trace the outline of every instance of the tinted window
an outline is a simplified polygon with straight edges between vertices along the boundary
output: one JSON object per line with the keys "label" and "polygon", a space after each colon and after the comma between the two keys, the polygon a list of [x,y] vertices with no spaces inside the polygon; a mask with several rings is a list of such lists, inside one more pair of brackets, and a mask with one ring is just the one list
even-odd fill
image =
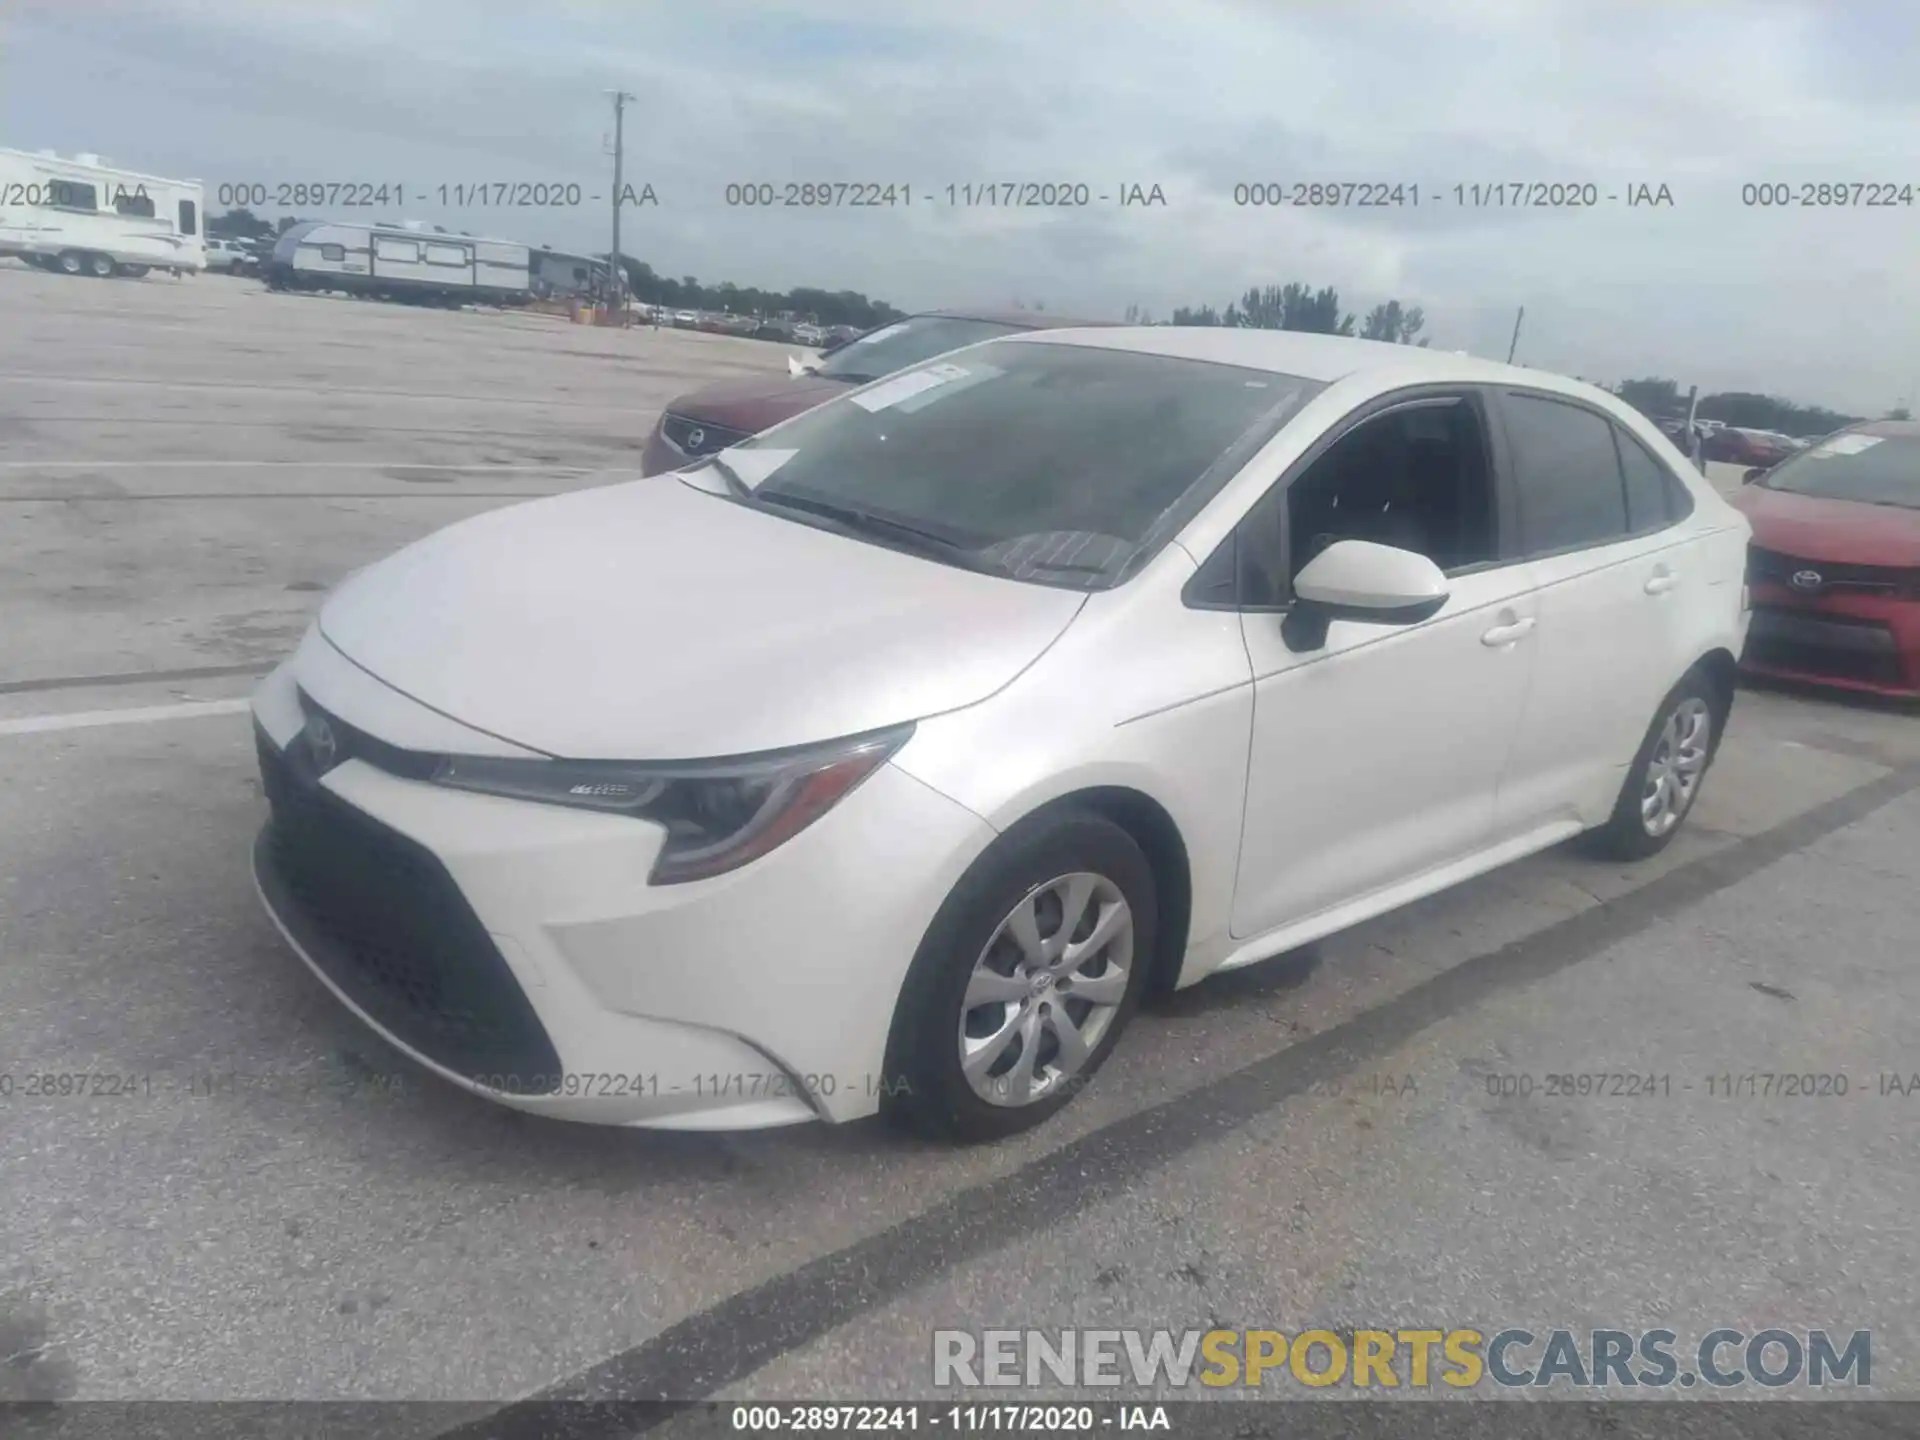
{"label": "tinted window", "polygon": [[154,218],[156,214],[155,207],[151,197],[140,191],[130,193],[122,189],[114,195],[114,207],[117,214],[146,218]]}
{"label": "tinted window", "polygon": [[846,344],[820,367],[819,374],[856,383],[877,379],[970,344],[1012,333],[1017,327],[986,321],[918,316],[881,328]]}
{"label": "tinted window", "polygon": [[1625,486],[1628,526],[1635,533],[1658,529],[1680,517],[1682,512],[1675,505],[1677,484],[1668,472],[1639,442],[1622,430],[1616,429],[1615,434]]}
{"label": "tinted window", "polygon": [[197,233],[197,208],[194,202],[187,200],[180,200],[177,209],[179,233],[183,235],[193,235]]}
{"label": "tinted window", "polygon": [[53,207],[92,211],[98,210],[97,188],[88,183],[55,180],[47,188],[48,204]]}
{"label": "tinted window", "polygon": [[[723,452],[720,459],[751,491],[744,501],[809,519],[808,504],[855,510],[936,537],[928,548],[872,525],[830,521],[870,538],[927,550],[935,558],[1048,584],[1097,589],[1119,579],[1132,559],[1159,544],[1172,524],[1229,477],[1322,385],[1297,378],[1244,368],[1098,348],[1008,341],[902,373],[872,390],[842,398]],[[685,472],[704,488],[720,489],[712,469]]]}
{"label": "tinted window", "polygon": [[1842,432],[1786,460],[1755,483],[1770,489],[1811,496],[1920,510],[1920,436],[1887,437],[1858,432]]}
{"label": "tinted window", "polygon": [[1610,542],[1629,533],[1620,466],[1614,447],[1612,425],[1599,415],[1574,405],[1525,395],[1508,394],[1502,407],[1519,493],[1522,530],[1526,552],[1536,554]]}

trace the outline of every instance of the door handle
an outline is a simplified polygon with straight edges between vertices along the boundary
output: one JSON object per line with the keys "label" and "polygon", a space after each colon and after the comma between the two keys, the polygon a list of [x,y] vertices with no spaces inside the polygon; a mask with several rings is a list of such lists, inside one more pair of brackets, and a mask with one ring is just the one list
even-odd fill
{"label": "door handle", "polygon": [[1670,592],[1677,583],[1677,577],[1670,572],[1662,570],[1657,572],[1645,582],[1644,591],[1649,595],[1660,595]]}
{"label": "door handle", "polygon": [[1534,629],[1535,621],[1531,616],[1515,622],[1496,626],[1483,633],[1481,640],[1484,645],[1494,648],[1504,647],[1515,643]]}

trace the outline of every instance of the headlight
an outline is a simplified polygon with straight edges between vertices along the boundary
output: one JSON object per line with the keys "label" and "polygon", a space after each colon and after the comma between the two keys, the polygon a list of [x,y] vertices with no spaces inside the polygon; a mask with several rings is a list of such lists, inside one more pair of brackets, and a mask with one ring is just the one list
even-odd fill
{"label": "headlight", "polygon": [[914,731],[908,726],[822,745],[735,760],[685,764],[511,759],[464,756],[442,757],[430,779],[436,784],[485,794],[633,816],[664,826],[668,834],[649,879],[660,886],[711,877],[736,869],[775,849],[821,817],[899,749]]}

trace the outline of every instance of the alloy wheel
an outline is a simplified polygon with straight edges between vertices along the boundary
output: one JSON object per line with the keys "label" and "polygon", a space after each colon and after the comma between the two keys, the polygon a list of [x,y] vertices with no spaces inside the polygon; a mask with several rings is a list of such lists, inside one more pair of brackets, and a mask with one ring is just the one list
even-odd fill
{"label": "alloy wheel", "polygon": [[1712,730],[1712,713],[1706,701],[1698,696],[1687,696],[1669,715],[1648,762],[1640,806],[1642,823],[1648,835],[1657,838],[1670,832],[1685,816],[1694,799],[1707,764]]}
{"label": "alloy wheel", "polygon": [[1080,872],[1058,877],[1034,888],[1003,918],[975,962],[961,1007],[958,1038],[962,1072],[974,1093],[989,1104],[1006,1107],[1028,1106],[1058,1093],[1084,1071],[1121,1010],[1134,960],[1134,915],[1118,886],[1102,875]]}

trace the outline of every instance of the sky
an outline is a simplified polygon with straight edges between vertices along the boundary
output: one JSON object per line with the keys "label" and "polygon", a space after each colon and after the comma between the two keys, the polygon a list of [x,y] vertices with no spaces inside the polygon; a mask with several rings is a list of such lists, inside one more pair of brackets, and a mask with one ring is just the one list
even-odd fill
{"label": "sky", "polygon": [[[409,201],[339,218],[406,218],[567,249],[608,248],[613,90],[628,91],[626,179],[658,200],[622,213],[622,249],[665,274],[767,287],[853,289],[908,309],[1018,303],[1095,319],[1229,301],[1255,284],[1332,285],[1356,313],[1390,297],[1423,308],[1434,345],[1504,359],[1522,306],[1518,361],[1605,382],[1655,374],[1709,391],[1753,390],[1860,414],[1917,402],[1920,350],[1920,6],[1896,0],[1104,0],[252,0],[0,0],[0,146],[91,153],[155,174],[203,179],[214,211],[221,184],[314,182],[405,185]],[[910,185],[912,205],[759,209],[727,204],[727,185],[811,181]],[[1421,203],[1321,208],[1236,204],[1236,186],[1316,183],[1401,185]],[[1751,185],[1910,185],[1910,206],[1748,205]],[[576,206],[441,205],[440,185],[578,184]],[[963,187],[1009,182],[1086,185],[1091,204],[1058,209],[968,204]],[[1597,197],[1592,207],[1516,206],[1517,188],[1540,185]],[[1129,185],[1165,204],[1121,206]],[[1638,185],[1671,204],[1628,205]]]}

